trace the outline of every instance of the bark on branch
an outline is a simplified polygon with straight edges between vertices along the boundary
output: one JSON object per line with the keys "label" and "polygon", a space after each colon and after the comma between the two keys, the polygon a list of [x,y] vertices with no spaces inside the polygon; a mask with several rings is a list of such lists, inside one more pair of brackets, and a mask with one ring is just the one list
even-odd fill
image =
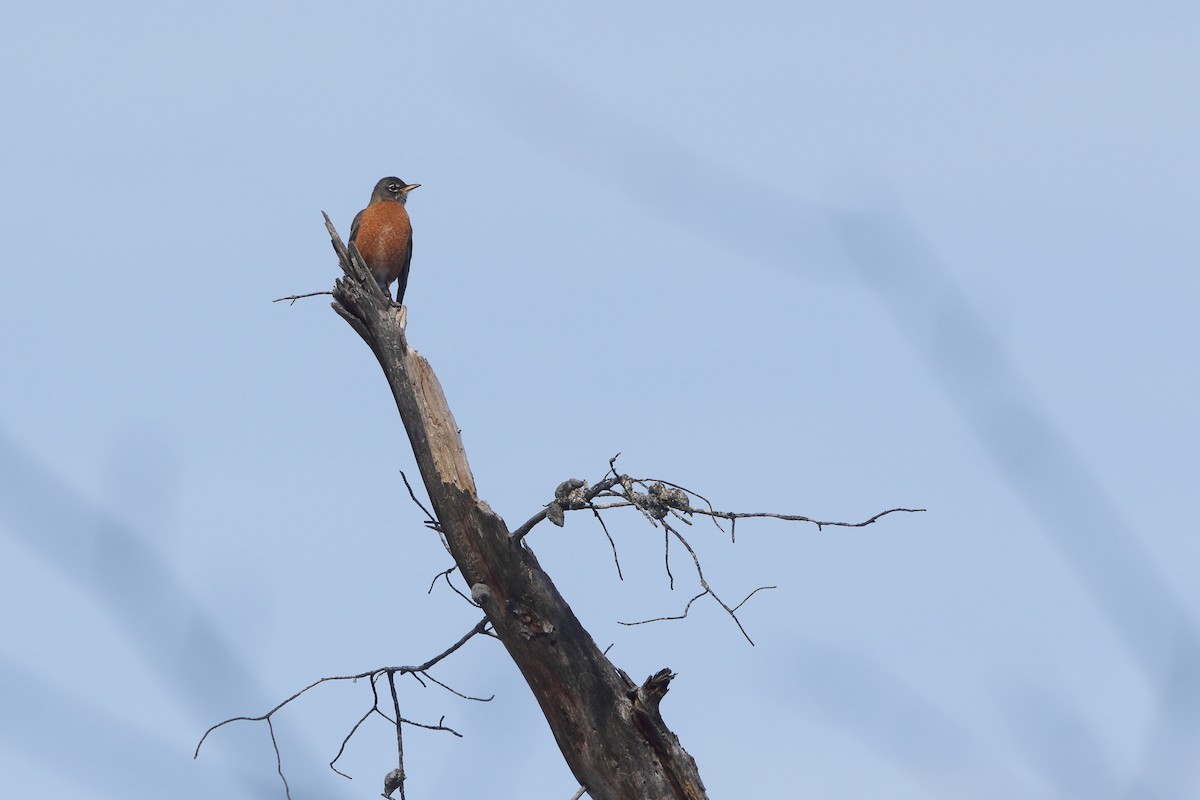
{"label": "bark on branch", "polygon": [[666,669],[639,687],[605,657],[546,574],[521,536],[511,536],[503,520],[478,496],[459,432],[439,383],[429,363],[407,345],[404,308],[395,306],[380,290],[353,246],[348,251],[327,216],[326,223],[345,275],[335,283],[333,308],[358,332],[378,359],[394,396],[436,517],[458,567],[499,638],[527,681],[548,722],[568,766],[593,800],[676,799],[698,800],[707,797],[695,763],[661,719],[657,706],[672,676]]}

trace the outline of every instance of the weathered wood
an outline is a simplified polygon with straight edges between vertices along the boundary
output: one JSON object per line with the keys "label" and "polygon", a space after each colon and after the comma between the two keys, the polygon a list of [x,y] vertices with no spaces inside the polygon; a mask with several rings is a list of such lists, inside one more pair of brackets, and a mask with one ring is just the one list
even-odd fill
{"label": "weathered wood", "polygon": [[352,246],[348,251],[326,216],[326,222],[345,275],[336,282],[334,309],[359,333],[375,353],[392,390],[425,485],[452,554],[475,599],[487,615],[496,634],[524,676],[540,706],[570,769],[594,800],[701,800],[706,797],[695,763],[663,722],[657,706],[672,675],[665,669],[640,688],[603,655],[521,537],[511,537],[504,521],[479,499],[459,432],[434,371],[425,359],[407,346],[404,312],[383,295]]}

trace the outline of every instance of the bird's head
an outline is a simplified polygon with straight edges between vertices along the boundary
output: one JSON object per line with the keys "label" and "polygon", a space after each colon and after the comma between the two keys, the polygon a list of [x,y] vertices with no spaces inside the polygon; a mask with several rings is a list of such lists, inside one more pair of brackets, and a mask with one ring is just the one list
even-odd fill
{"label": "bird's head", "polygon": [[401,179],[394,177],[385,177],[377,183],[372,193],[371,202],[394,201],[402,203],[406,202],[408,192],[420,186],[420,184],[407,184]]}

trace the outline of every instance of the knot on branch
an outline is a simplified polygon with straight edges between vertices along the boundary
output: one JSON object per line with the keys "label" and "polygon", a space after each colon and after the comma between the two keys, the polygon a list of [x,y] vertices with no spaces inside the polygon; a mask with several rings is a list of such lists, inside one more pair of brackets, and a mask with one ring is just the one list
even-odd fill
{"label": "knot on branch", "polygon": [[518,628],[522,636],[528,640],[536,637],[549,636],[552,643],[557,640],[556,629],[554,623],[538,614],[533,610],[518,604],[512,604],[511,609],[513,616],[517,619]]}
{"label": "knot on branch", "polygon": [[481,583],[476,583],[471,588],[471,598],[480,607],[486,607],[492,601],[492,591],[488,585]]}
{"label": "knot on branch", "polygon": [[556,527],[563,527],[565,521],[564,516],[564,510],[575,510],[587,507],[591,499],[588,495],[588,481],[577,479],[569,479],[559,484],[554,493],[555,499],[546,506],[546,516]]}
{"label": "knot on branch", "polygon": [[625,496],[630,502],[647,516],[655,520],[662,520],[673,510],[690,513],[691,509],[688,494],[677,487],[669,487],[658,481],[651,483],[645,493],[636,490],[632,479],[622,474],[620,477]]}
{"label": "knot on branch", "polygon": [[555,500],[567,507],[583,507],[588,501],[586,494],[588,484],[586,480],[576,479],[568,479],[555,488]]}
{"label": "knot on branch", "polygon": [[393,793],[403,785],[405,778],[404,773],[402,769],[393,769],[385,776],[383,796],[390,799]]}

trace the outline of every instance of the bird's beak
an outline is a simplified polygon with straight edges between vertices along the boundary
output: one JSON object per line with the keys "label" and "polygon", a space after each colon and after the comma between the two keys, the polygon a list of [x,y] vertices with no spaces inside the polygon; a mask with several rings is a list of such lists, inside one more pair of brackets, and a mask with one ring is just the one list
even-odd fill
{"label": "bird's beak", "polygon": [[412,190],[420,187],[422,184],[413,184],[407,185],[402,190],[405,195]]}

